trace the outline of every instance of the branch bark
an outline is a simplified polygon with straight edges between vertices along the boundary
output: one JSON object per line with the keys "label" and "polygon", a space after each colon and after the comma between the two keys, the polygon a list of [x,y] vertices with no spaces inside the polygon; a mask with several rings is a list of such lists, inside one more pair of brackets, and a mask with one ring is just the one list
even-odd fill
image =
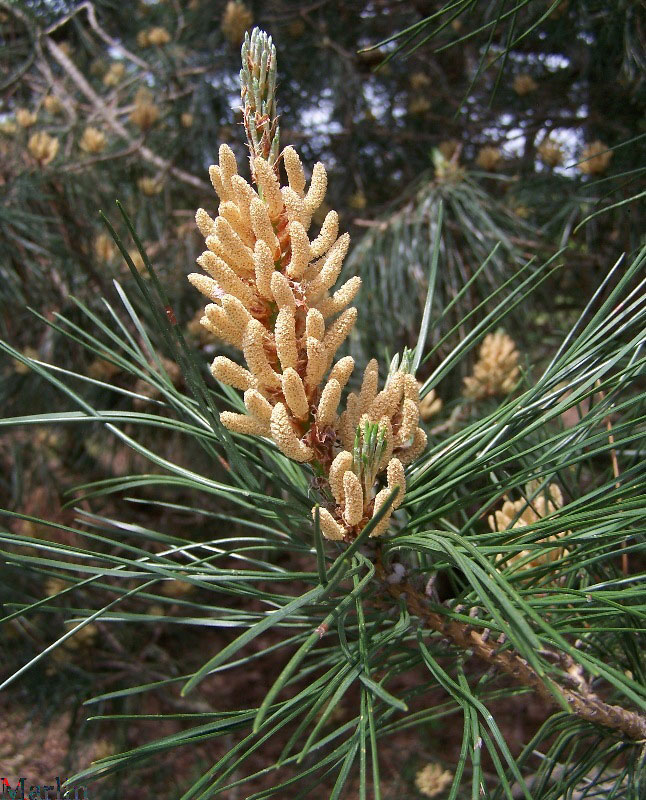
{"label": "branch bark", "polygon": [[[411,614],[416,616],[429,628],[440,633],[461,649],[469,650],[486,663],[514,679],[517,683],[531,688],[551,707],[558,707],[556,700],[540,676],[520,655],[510,650],[501,650],[494,641],[490,643],[482,633],[460,622],[443,615],[429,607],[426,597],[408,583],[391,584],[384,580],[383,584],[386,591],[395,599],[404,598]],[[562,685],[553,679],[567,701],[572,713],[585,721],[610,728],[633,740],[641,741],[646,740],[646,716],[603,701],[589,689],[586,682],[579,676],[573,677],[572,682],[577,688]],[[567,668],[576,669],[578,665],[566,654],[549,651],[550,660],[563,664]],[[385,577],[381,566],[381,579]]]}

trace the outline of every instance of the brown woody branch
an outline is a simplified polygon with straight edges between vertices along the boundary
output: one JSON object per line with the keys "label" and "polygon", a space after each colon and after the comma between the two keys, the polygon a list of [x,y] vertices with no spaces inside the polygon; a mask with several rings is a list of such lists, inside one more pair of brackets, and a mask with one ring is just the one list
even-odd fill
{"label": "brown woody branch", "polygon": [[[429,606],[425,596],[408,583],[391,584],[384,580],[385,590],[395,599],[403,597],[411,614],[415,615],[429,628],[441,634],[459,648],[472,651],[478,657],[501,672],[511,676],[517,683],[531,688],[551,707],[558,706],[557,701],[541,677],[519,654],[513,651],[499,649],[496,642],[489,642],[483,633],[433,610]],[[580,673],[580,667],[566,654],[553,651],[544,651],[544,655],[551,661],[561,664],[569,675],[560,683],[552,678],[570,707],[571,713],[588,722],[607,727],[623,734],[630,739],[641,741],[646,740],[646,717],[638,713],[604,702],[590,689]],[[561,684],[566,681],[572,685],[566,686]],[[382,568],[380,577],[385,577]]]}

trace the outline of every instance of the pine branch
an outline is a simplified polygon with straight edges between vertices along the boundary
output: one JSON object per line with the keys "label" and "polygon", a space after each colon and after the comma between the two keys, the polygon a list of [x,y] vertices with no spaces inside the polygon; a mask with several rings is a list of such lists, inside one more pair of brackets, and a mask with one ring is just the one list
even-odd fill
{"label": "pine branch", "polygon": [[[378,573],[386,590],[395,600],[404,599],[411,614],[417,616],[427,627],[440,633],[459,648],[472,651],[475,655],[501,672],[511,676],[517,683],[531,688],[551,707],[558,706],[555,697],[536,671],[518,654],[509,650],[501,651],[496,642],[490,643],[485,634],[429,608],[426,598],[408,582],[393,584],[386,581],[383,565],[378,564]],[[639,741],[646,740],[646,716],[602,701],[588,686],[582,678],[573,676],[570,687],[553,680],[571,707],[571,712],[581,719],[594,724],[601,725],[622,733],[628,738]],[[566,654],[555,651],[541,651],[549,660],[575,670],[578,666]]]}
{"label": "pine branch", "polygon": [[[95,92],[86,79],[56,43],[49,37],[43,36],[46,45],[53,58],[55,59],[77,87],[85,96],[92,105],[95,111],[117,135],[124,139],[130,147],[135,147],[135,142],[126,129],[117,119],[101,97]],[[203,191],[208,191],[208,185],[196,176],[176,167],[142,144],[139,148],[139,152],[143,158],[174,177],[180,181]]]}
{"label": "pine branch", "polygon": [[87,12],[88,21],[93,31],[110,47],[146,71],[150,71],[150,65],[145,60],[141,59],[129,50],[119,41],[108,35],[106,31],[98,24],[93,3],[88,1],[81,3],[46,29],[45,34],[50,35],[64,25],[83,10]]}

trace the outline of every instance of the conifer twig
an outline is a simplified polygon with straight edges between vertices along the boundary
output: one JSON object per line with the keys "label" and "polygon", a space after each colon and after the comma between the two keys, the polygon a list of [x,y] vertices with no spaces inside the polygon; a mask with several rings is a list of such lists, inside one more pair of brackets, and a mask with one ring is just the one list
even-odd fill
{"label": "conifer twig", "polygon": [[[132,147],[135,143],[125,127],[118,121],[110,108],[93,89],[85,78],[57,44],[49,36],[43,36],[46,45],[52,56],[65,71],[72,81],[92,105],[95,111],[115,133],[126,141]],[[138,148],[142,157],[156,166],[184,183],[205,191],[209,190],[208,185],[199,178],[174,166],[143,144]]]}
{"label": "conifer twig", "polygon": [[[390,583],[384,580],[382,585],[394,599],[404,598],[410,612],[423,622],[425,626],[440,633],[459,648],[472,651],[478,657],[501,672],[510,676],[518,683],[532,689],[550,706],[556,706],[556,700],[544,682],[532,667],[519,654],[509,650],[500,650],[495,642],[489,642],[481,633],[467,625],[445,616],[430,608],[425,597],[408,582]],[[552,678],[568,703],[572,713],[585,721],[612,729],[623,734],[630,739],[640,741],[646,740],[646,716],[602,701],[579,676],[573,676],[570,686],[565,686]],[[551,660],[564,665],[565,669],[575,669],[576,665],[568,655],[554,651],[549,651]],[[380,563],[377,570],[380,577],[385,578],[383,567]]]}
{"label": "conifer twig", "polygon": [[49,35],[64,25],[83,10],[87,11],[88,21],[90,26],[101,39],[111,48],[117,51],[137,65],[146,71],[150,71],[151,67],[145,60],[141,59],[129,50],[119,41],[108,35],[106,31],[99,25],[96,16],[94,5],[87,0],[74,8],[47,28],[44,32]]}

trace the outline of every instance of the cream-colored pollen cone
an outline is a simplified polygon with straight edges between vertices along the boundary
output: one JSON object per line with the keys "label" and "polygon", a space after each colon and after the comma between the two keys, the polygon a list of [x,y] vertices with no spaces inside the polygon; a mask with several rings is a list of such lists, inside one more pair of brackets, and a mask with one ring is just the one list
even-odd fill
{"label": "cream-colored pollen cone", "polygon": [[[281,155],[288,184],[281,186],[281,171],[265,157],[253,155],[250,180],[239,174],[236,156],[226,143],[219,147],[218,162],[209,168],[211,182],[220,202],[216,217],[199,208],[195,220],[208,248],[196,260],[206,274],[192,273],[188,279],[209,301],[200,322],[207,331],[238,351],[239,364],[224,356],[215,357],[211,370],[214,378],[243,392],[246,413],[224,411],[219,420],[234,433],[269,437],[283,455],[299,463],[310,462],[328,479],[329,493],[320,510],[321,531],[326,538],[352,540],[365,520],[378,511],[379,504],[394,486],[399,486],[399,495],[373,535],[385,532],[394,509],[403,502],[405,490],[404,466],[422,453],[427,437],[419,426],[419,391],[414,376],[398,372],[389,377],[388,385],[378,394],[378,362],[369,363],[359,394],[349,393],[345,409],[343,397],[355,366],[353,357],[338,355],[357,321],[357,309],[349,306],[362,285],[356,275],[335,290],[350,243],[348,233],[339,233],[339,214],[325,206],[328,175],[322,162],[314,165],[309,185],[300,157],[294,148],[288,145]],[[364,418],[377,432],[380,450],[372,453],[369,473],[353,468],[352,448],[358,423]],[[244,10],[240,3],[230,2],[224,16],[230,18]],[[337,505],[327,506],[327,499],[334,497]]]}
{"label": "cream-colored pollen cone", "polygon": [[41,131],[32,135],[29,140],[27,147],[29,152],[38,162],[42,166],[47,165],[53,161],[57,154],[59,149],[59,139]]}
{"label": "cream-colored pollen cone", "polygon": [[87,153],[92,154],[99,154],[105,149],[107,142],[105,134],[95,127],[87,127],[84,131],[79,143],[80,148]]}
{"label": "cream-colored pollen cone", "polygon": [[243,42],[245,31],[251,26],[253,19],[251,12],[245,4],[236,0],[229,0],[226,6],[221,22],[221,29],[223,34],[230,44],[238,47]]}
{"label": "cream-colored pollen cone", "polygon": [[473,399],[482,399],[486,397],[506,394],[513,389],[520,374],[520,370],[518,366],[519,354],[511,337],[502,332],[486,334],[479,352],[479,358],[474,367],[473,374],[464,378],[464,391],[466,396]]}

